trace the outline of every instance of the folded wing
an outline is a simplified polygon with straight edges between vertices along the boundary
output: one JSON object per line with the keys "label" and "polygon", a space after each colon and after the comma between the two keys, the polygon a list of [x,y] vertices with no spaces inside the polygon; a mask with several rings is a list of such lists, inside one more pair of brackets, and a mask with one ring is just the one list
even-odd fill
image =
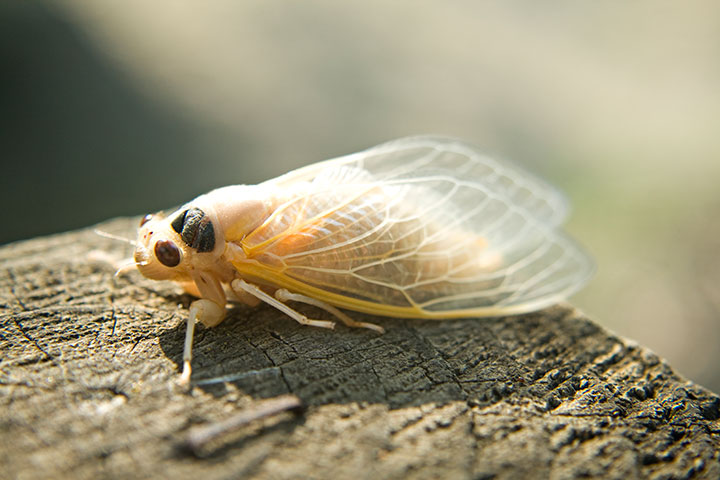
{"label": "folded wing", "polygon": [[341,307],[384,315],[437,318],[496,315],[533,310],[556,302],[583,286],[594,269],[588,256],[558,228],[567,212],[565,199],[551,186],[515,166],[488,158],[464,143],[446,139],[419,137],[394,141],[363,152],[303,168],[268,182],[268,186],[284,191],[287,199],[264,224],[241,241],[250,261],[235,264],[241,273],[327,301]]}

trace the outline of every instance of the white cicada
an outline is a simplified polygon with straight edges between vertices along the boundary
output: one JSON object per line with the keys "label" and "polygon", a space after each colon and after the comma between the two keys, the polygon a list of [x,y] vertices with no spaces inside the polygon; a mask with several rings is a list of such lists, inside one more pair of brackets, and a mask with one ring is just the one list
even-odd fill
{"label": "white cicada", "polygon": [[337,308],[391,317],[438,319],[508,315],[536,310],[560,301],[583,286],[593,271],[592,260],[559,228],[567,212],[566,200],[556,189],[518,167],[486,157],[474,148],[457,140],[430,137],[399,139],[362,152],[304,167],[256,186],[238,185],[216,189],[189,202],[168,216],[147,216],[141,223],[134,260],[142,275],[152,279],[177,281],[190,293],[201,298],[190,305],[181,382],[189,382],[193,330],[197,319],[207,326],[215,326],[224,319],[228,298],[254,305],[264,301],[304,325],[333,328],[333,321],[311,319],[289,306],[289,302],[307,303],[325,310],[349,326],[383,330],[377,325],[355,321]]}

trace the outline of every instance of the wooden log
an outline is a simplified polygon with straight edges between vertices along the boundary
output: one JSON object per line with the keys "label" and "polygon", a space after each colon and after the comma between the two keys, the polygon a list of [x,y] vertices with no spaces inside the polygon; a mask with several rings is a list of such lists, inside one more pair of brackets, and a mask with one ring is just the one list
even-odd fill
{"label": "wooden log", "polygon": [[[25,241],[0,248],[0,477],[5,478],[331,478],[639,478],[720,478],[720,397],[680,377],[652,352],[606,331],[567,304],[535,313],[507,318],[430,321],[386,319],[353,314],[358,319],[380,323],[388,332],[384,334],[338,326],[335,332],[301,326],[269,307],[236,307],[225,322],[213,329],[197,328],[192,391],[188,394],[174,384],[181,367],[184,325],[190,298],[172,284],[148,281],[135,272],[114,278],[115,262],[130,255],[131,247],[98,236],[90,229]],[[248,412],[267,410],[265,400],[285,394],[297,395],[306,408],[300,413],[283,412],[245,422]],[[234,424],[234,429],[188,451],[188,436],[201,426]],[[103,230],[132,238],[138,219],[117,219],[102,225]]]}

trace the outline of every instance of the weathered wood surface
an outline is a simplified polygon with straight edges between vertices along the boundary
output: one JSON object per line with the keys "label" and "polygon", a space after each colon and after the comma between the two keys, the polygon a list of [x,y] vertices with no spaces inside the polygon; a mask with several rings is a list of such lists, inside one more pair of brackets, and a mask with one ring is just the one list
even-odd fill
{"label": "weathered wood surface", "polygon": [[[0,461],[2,478],[323,478],[578,478],[720,478],[720,398],[681,377],[650,351],[612,335],[567,305],[513,318],[433,322],[372,318],[388,330],[384,335],[339,326],[335,332],[300,326],[269,307],[235,309],[228,320],[211,331],[200,327],[196,339],[192,393],[185,393],[174,384],[180,368],[186,308],[191,300],[172,285],[145,280],[135,272],[114,279],[111,263],[129,255],[128,246],[98,237],[90,229],[0,247]],[[307,405],[306,411],[255,421],[196,457],[181,448],[188,432],[194,426],[223,421],[265,398],[293,392]],[[132,237],[137,219],[107,222],[103,229]]]}

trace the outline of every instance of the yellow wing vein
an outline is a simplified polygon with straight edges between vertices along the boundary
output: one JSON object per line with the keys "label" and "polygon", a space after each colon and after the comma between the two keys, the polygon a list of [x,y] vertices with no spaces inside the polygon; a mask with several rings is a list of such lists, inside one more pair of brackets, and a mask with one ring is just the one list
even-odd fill
{"label": "yellow wing vein", "polygon": [[355,298],[327,291],[307,284],[261,266],[249,263],[234,263],[235,268],[240,272],[279,288],[285,288],[293,292],[302,294],[337,307],[368,314],[400,318],[411,318],[442,319],[472,317],[489,317],[521,313],[535,310],[544,305],[554,303],[557,299],[553,297],[549,302],[547,297],[536,302],[505,306],[493,305],[475,308],[458,309],[446,311],[429,311],[417,306],[395,306]]}

